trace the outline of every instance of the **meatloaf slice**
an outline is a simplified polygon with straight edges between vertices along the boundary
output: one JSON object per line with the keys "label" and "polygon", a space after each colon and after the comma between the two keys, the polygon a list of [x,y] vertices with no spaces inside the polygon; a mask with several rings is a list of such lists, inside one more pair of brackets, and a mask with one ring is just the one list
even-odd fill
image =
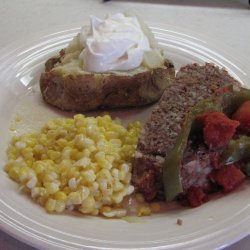
{"label": "meatloaf slice", "polygon": [[220,94],[222,89],[227,86],[238,86],[241,84],[229,75],[227,71],[216,66],[210,63],[203,65],[193,64],[182,67],[177,74],[175,79],[171,85],[165,90],[159,102],[153,110],[150,116],[145,123],[139,138],[133,164],[133,182],[137,190],[142,193],[147,201],[162,197],[163,190],[162,183],[162,164],[165,158],[174,146],[177,137],[182,127],[183,122],[190,108],[203,99],[209,98]]}

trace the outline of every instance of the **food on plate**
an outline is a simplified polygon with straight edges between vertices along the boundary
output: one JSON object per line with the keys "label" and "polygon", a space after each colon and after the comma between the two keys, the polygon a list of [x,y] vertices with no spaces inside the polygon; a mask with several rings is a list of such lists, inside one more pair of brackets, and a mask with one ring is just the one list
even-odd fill
{"label": "food on plate", "polygon": [[[142,193],[147,201],[155,199],[163,199],[164,195],[163,180],[163,164],[165,159],[178,141],[179,135],[184,127],[186,118],[190,110],[194,105],[203,100],[209,98],[219,96],[229,88],[232,87],[235,89],[239,88],[240,83],[229,75],[227,71],[208,63],[204,65],[193,64],[182,67],[173,82],[165,91],[159,102],[153,110],[150,116],[146,121],[139,137],[137,148],[133,162],[133,175],[132,179],[137,191]],[[191,175],[187,178],[193,178]]]}
{"label": "food on plate", "polygon": [[193,107],[188,114],[184,122],[185,125],[180,132],[175,145],[166,158],[163,167],[163,181],[166,200],[172,200],[176,198],[188,201],[190,206],[195,207],[200,205],[208,200],[209,194],[217,191],[230,192],[239,186],[249,174],[248,167],[250,158],[249,143],[250,137],[244,134],[238,129],[241,124],[239,120],[233,120],[235,116],[241,109],[240,105],[245,105],[250,99],[250,90],[242,88],[240,90],[234,91],[229,89],[221,96],[200,102]]}
{"label": "food on plate", "polygon": [[[84,214],[101,215],[108,217],[123,217],[127,214],[137,214],[137,216],[146,216],[161,211],[161,205],[157,202],[164,200],[168,201],[179,200],[191,206],[196,207],[208,201],[211,193],[219,191],[230,192],[239,186],[250,174],[250,144],[249,129],[250,114],[249,110],[250,102],[250,90],[242,88],[240,83],[229,75],[227,71],[209,63],[199,65],[195,63],[181,68],[174,80],[168,86],[142,128],[139,122],[130,123],[127,128],[123,127],[120,121],[111,119],[109,115],[95,117],[86,117],[82,115],[75,115],[73,119],[64,118],[51,120],[43,127],[40,133],[28,134],[13,138],[7,152],[8,160],[6,167],[9,176],[21,185],[22,190],[28,193],[37,202],[46,208],[47,212],[62,212],[66,210],[77,210]],[[134,192],[135,187],[137,192],[131,200],[130,195]],[[131,205],[132,210],[125,206]],[[182,225],[181,219],[177,224]]]}
{"label": "food on plate", "polygon": [[15,181],[20,184],[22,190],[26,192],[38,203],[45,207],[48,212],[62,212],[65,210],[77,210],[82,213],[95,215],[100,214],[107,217],[121,217],[126,215],[126,209],[120,205],[123,199],[134,191],[134,187],[130,184],[131,176],[131,159],[135,150],[138,136],[141,126],[139,122],[130,123],[126,129],[119,120],[112,120],[109,115],[95,117],[88,117],[78,114],[73,119],[69,118],[61,118],[49,120],[39,133],[27,134],[12,138],[11,143],[7,151],[8,161],[5,168],[9,176]]}
{"label": "food on plate", "polygon": [[[226,86],[221,86],[214,89],[214,94],[195,102],[194,106],[189,106],[189,108],[183,116],[180,130],[179,130],[172,148],[168,151],[158,170],[161,175],[157,180],[163,183],[153,183],[150,177],[151,172],[148,170],[144,178],[144,183],[140,186],[140,190],[144,195],[145,199],[153,198],[147,195],[154,184],[158,184],[163,190],[158,190],[159,193],[164,192],[165,200],[170,201],[176,199],[187,202],[192,207],[196,207],[206,202],[209,198],[209,194],[219,191],[227,193],[233,190],[243,183],[247,176],[250,176],[249,166],[250,158],[250,138],[248,132],[248,122],[250,118],[250,114],[247,108],[249,104],[250,96],[250,90],[240,87],[237,82],[232,81]],[[132,177],[137,188],[138,183],[135,176]],[[134,167],[133,171],[139,171]],[[137,164],[135,167],[141,167]],[[144,131],[142,129],[142,136]]]}
{"label": "food on plate", "polygon": [[60,51],[59,55],[49,59],[45,65],[45,72],[41,74],[40,83],[40,87],[43,98],[46,102],[64,110],[70,110],[80,112],[99,109],[100,108],[119,108],[140,106],[152,103],[158,100],[165,89],[173,79],[175,74],[174,65],[167,59],[162,50],[160,50],[155,39],[149,28],[140,19],[132,15],[119,13],[103,19],[91,16],[90,21],[90,26],[83,27],[81,31],[70,43],[67,48]]}
{"label": "food on plate", "polygon": [[241,132],[248,134],[250,134],[250,101],[245,101],[247,102],[244,102],[233,116],[233,119],[237,120],[241,123],[240,124],[239,128]]}

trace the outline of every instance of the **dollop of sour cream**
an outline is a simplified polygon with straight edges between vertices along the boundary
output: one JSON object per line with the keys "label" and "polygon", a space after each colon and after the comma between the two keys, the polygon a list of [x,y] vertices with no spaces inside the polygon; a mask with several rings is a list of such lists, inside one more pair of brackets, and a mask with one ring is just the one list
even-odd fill
{"label": "dollop of sour cream", "polygon": [[121,13],[117,13],[104,19],[101,19],[94,16],[90,16],[90,27],[83,27],[80,36],[80,41],[84,47],[84,48],[80,55],[80,59],[83,60],[84,69],[93,72],[104,72],[117,70],[126,71],[140,66],[143,60],[144,52],[151,50],[148,38],[147,37],[142,30],[139,22],[136,17],[128,17]]}

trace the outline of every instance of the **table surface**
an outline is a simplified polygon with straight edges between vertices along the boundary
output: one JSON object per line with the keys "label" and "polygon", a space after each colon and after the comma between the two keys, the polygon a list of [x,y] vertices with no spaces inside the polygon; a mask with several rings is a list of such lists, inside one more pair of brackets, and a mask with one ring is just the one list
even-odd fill
{"label": "table surface", "polygon": [[[234,0],[205,0],[201,1],[195,0],[180,0],[128,1],[116,0],[105,2],[98,0],[45,0],[41,1],[29,0],[0,0],[0,15],[1,19],[0,30],[0,47],[2,49],[10,43],[24,37],[28,37],[40,31],[46,31],[48,28],[58,30],[65,25],[73,27],[80,27],[88,18],[91,13],[101,17],[105,13],[114,13],[120,11],[132,9],[146,20],[153,22],[166,23],[170,25],[178,26],[184,29],[191,30],[217,40],[221,45],[223,43],[237,51],[237,55],[250,55],[250,48],[249,44],[250,38],[250,9],[248,5],[248,1]],[[25,249],[30,250],[34,248],[23,243],[2,231],[0,231],[0,249]],[[228,250],[245,249],[249,249],[250,243],[250,235],[248,237],[226,248]]]}

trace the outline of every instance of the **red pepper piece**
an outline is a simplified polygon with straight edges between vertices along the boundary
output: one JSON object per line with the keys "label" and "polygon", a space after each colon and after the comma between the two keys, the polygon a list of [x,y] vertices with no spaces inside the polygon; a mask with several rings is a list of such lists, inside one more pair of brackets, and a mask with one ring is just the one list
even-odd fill
{"label": "red pepper piece", "polygon": [[214,170],[210,175],[210,177],[211,181],[223,187],[223,189],[225,192],[229,192],[236,188],[238,186],[244,181],[245,177],[244,173],[234,165],[227,165],[229,166],[225,166],[219,169]]}
{"label": "red pepper piece", "polygon": [[227,145],[235,133],[236,132],[236,128],[241,124],[237,121],[232,120],[227,117],[224,113],[220,112],[212,112],[210,113],[206,113],[203,117],[203,121],[204,126],[203,128],[204,140],[207,145],[211,148],[217,149]]}
{"label": "red pepper piece", "polygon": [[187,198],[188,202],[191,207],[197,207],[208,201],[208,197],[200,187],[190,187],[187,192]]}
{"label": "red pepper piece", "polygon": [[239,131],[246,134],[250,134],[250,101],[247,101],[243,103],[233,115],[232,117],[235,121],[236,120],[240,122],[239,128]]}

